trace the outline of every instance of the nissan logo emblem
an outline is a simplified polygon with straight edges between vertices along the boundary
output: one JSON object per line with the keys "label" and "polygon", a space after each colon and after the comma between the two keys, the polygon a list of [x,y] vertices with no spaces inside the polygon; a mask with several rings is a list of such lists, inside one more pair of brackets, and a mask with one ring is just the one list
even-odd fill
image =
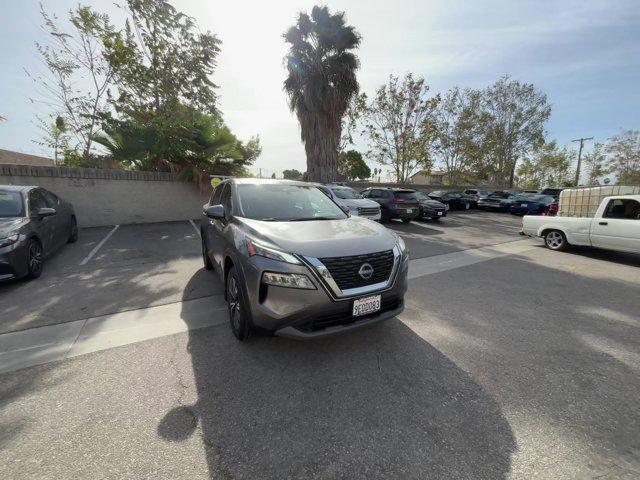
{"label": "nissan logo emblem", "polygon": [[363,263],[358,272],[361,277],[366,280],[367,279],[371,278],[373,274],[373,267],[368,263]]}

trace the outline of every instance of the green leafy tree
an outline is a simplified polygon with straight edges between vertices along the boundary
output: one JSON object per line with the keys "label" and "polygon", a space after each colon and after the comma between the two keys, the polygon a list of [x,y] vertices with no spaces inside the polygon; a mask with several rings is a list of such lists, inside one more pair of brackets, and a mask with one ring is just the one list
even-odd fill
{"label": "green leafy tree", "polygon": [[518,185],[523,188],[527,188],[536,189],[544,187],[567,186],[571,183],[571,176],[569,171],[575,152],[564,147],[560,148],[555,140],[540,147],[530,155],[525,158],[523,162],[519,165],[517,172]]}
{"label": "green leafy tree", "polygon": [[302,180],[304,175],[303,173],[295,169],[288,169],[283,171],[283,178],[289,180]]}
{"label": "green leafy tree", "polygon": [[[36,47],[48,69],[48,74],[32,78],[36,85],[36,93],[43,98],[37,97],[31,100],[53,107],[56,112],[55,116],[61,118],[64,124],[67,143],[66,149],[70,156],[83,159],[85,164],[89,164],[93,153],[93,137],[99,128],[99,118],[107,109],[107,93],[113,77],[113,70],[103,56],[102,39],[114,32],[107,15],[96,13],[88,7],[80,5],[69,12],[69,20],[72,28],[67,32],[62,30],[55,19],[41,7],[43,26],[47,39],[46,43],[36,43]],[[47,136],[50,140],[62,132],[51,130]],[[50,142],[54,149],[56,142]],[[41,123],[49,123],[41,119]]]}
{"label": "green leafy tree", "polygon": [[285,40],[289,45],[289,52],[285,58],[288,75],[284,83],[284,89],[288,96],[291,110],[295,112],[301,127],[301,137],[305,147],[307,162],[307,173],[309,180],[323,182],[334,181],[338,171],[338,153],[341,136],[342,120],[351,100],[358,92],[356,73],[358,66],[358,59],[352,51],[360,45],[360,36],[353,27],[346,24],[343,11],[332,15],[326,7],[314,6],[310,15],[300,12],[297,22],[284,35]]}
{"label": "green leafy tree", "polygon": [[365,162],[361,154],[355,150],[349,150],[341,155],[340,173],[349,180],[366,179],[371,176],[371,169]]}
{"label": "green leafy tree", "polygon": [[640,185],[640,131],[636,130],[627,130],[613,137],[607,146],[605,151],[609,154],[608,163],[608,167],[609,171],[616,172],[618,176],[618,183],[625,184]]}
{"label": "green leafy tree", "polygon": [[585,155],[583,160],[588,174],[587,181],[587,185],[598,185],[598,178],[599,178],[609,173],[606,163],[607,163],[605,147],[602,143],[595,143],[591,152]]}
{"label": "green leafy tree", "polygon": [[433,161],[431,152],[435,128],[435,109],[439,102],[439,97],[429,97],[429,88],[425,83],[423,78],[414,78],[413,74],[408,74],[401,80],[396,76],[390,75],[388,84],[380,87],[371,101],[367,103],[363,113],[364,133],[367,137],[370,150],[367,156],[380,164],[393,167],[397,182],[406,182],[411,174],[418,168],[430,171]]}
{"label": "green leafy tree", "polygon": [[482,177],[488,178],[494,185],[506,185],[513,186],[516,166],[519,160],[524,159],[526,155],[544,145],[545,139],[545,131],[544,126],[551,113],[551,108],[548,103],[546,95],[540,92],[531,84],[522,83],[507,76],[503,76],[493,85],[482,91],[481,111],[478,117],[479,126],[484,133],[482,154],[478,155],[475,167]]}
{"label": "green leafy tree", "polygon": [[61,116],[56,116],[54,120],[48,122],[40,119],[40,125],[39,126],[43,134],[41,138],[34,141],[39,145],[52,149],[54,153],[54,165],[58,166],[64,163],[63,160],[65,152],[69,152],[69,136],[64,118]]}

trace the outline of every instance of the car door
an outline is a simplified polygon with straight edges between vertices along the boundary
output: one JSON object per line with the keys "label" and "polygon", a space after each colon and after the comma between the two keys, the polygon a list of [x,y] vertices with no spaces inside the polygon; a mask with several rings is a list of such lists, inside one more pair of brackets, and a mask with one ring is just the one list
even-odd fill
{"label": "car door", "polygon": [[219,271],[223,271],[223,266],[226,240],[225,239],[225,232],[232,214],[231,199],[231,186],[230,182],[225,182],[222,186],[219,199],[219,203],[224,207],[225,213],[225,217],[220,219],[211,219],[211,227],[212,241],[209,245],[212,255],[214,264],[219,268]]}
{"label": "car door", "polygon": [[28,196],[28,203],[29,215],[42,244],[45,256],[47,255],[55,248],[55,244],[54,240],[56,231],[55,221],[55,215],[46,217],[40,218],[37,213],[40,208],[51,208],[45,197],[40,189],[34,189],[29,191]]}
{"label": "car door", "polygon": [[593,246],[603,248],[636,253],[640,253],[640,202],[633,199],[610,199],[601,218],[594,218],[592,221],[591,234],[591,242]]}
{"label": "car door", "polygon": [[56,215],[52,216],[51,218],[54,224],[54,236],[52,240],[53,248],[56,249],[66,243],[69,239],[71,226],[71,218],[69,210],[59,198],[54,194],[45,189],[39,189],[46,201],[48,207],[56,210]]}
{"label": "car door", "polygon": [[[219,240],[215,226],[215,220],[208,217],[204,211],[203,213],[202,224],[203,226],[202,231],[207,248],[207,249],[212,257],[214,247],[218,244]],[[220,199],[225,183],[220,183],[213,188],[208,204],[204,206],[206,207],[220,204]]]}

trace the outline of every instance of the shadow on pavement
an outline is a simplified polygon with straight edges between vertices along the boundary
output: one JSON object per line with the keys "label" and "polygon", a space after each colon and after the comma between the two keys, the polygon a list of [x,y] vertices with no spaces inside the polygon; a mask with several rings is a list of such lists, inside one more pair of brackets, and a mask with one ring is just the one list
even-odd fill
{"label": "shadow on pavement", "polygon": [[[198,397],[196,405],[180,406],[167,413],[158,426],[158,434],[169,441],[181,441],[191,436],[199,423],[211,477],[270,478],[313,477],[318,478],[355,477],[378,478],[457,478],[496,479],[506,477],[510,469],[510,457],[516,448],[514,436],[499,407],[470,376],[398,320],[393,319],[380,326],[343,336],[305,343],[274,337],[258,337],[244,343],[236,342],[227,324],[190,331],[189,347]],[[199,271],[191,281],[198,283],[210,272]],[[188,325],[193,321],[185,310],[183,319]]]}

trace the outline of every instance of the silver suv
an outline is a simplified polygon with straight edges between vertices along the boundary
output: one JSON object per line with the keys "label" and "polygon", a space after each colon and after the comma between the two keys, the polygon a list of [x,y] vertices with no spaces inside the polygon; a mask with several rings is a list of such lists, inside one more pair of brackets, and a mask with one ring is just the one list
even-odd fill
{"label": "silver suv", "polygon": [[363,218],[351,217],[314,185],[309,183],[277,180],[229,179],[217,185],[204,209],[201,231],[204,268],[216,270],[224,283],[232,331],[239,340],[244,340],[255,330],[269,331],[281,336],[303,339],[321,337],[366,326],[398,315],[404,308],[403,298],[407,288],[408,255],[403,240],[384,226]]}
{"label": "silver suv", "polygon": [[325,185],[318,184],[318,188],[328,196],[346,212],[353,216],[361,216],[376,221],[381,221],[381,212],[380,205],[373,200],[365,199],[362,195],[352,188],[344,185],[329,184]]}

